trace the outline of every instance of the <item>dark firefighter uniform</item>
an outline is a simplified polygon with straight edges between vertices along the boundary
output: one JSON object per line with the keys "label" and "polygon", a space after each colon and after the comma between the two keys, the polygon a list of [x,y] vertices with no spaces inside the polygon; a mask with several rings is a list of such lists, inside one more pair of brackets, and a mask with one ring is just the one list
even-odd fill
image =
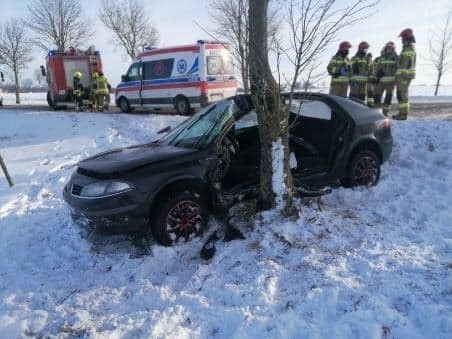
{"label": "dark firefighter uniform", "polygon": [[[376,80],[374,97],[375,103],[377,107],[382,107],[384,115],[387,115],[391,107],[391,105],[396,78],[397,64],[398,58],[395,50],[395,46],[393,42],[387,42],[381,53],[381,56],[375,59],[375,73]],[[383,95],[385,92],[385,97],[382,106],[381,102]]]}
{"label": "dark firefighter uniform", "polygon": [[410,83],[415,77],[416,55],[413,43],[415,43],[415,38],[412,30],[408,28],[402,31],[399,36],[402,38],[403,48],[398,59],[396,75],[396,83],[399,114],[393,116],[393,119],[400,120],[406,120],[409,113],[409,100],[408,91]]}
{"label": "dark firefighter uniform", "polygon": [[83,109],[83,87],[80,81],[82,76],[82,72],[77,71],[75,73],[74,71],[73,82],[73,92],[74,96],[75,110],[79,111]]}
{"label": "dark firefighter uniform", "polygon": [[96,98],[97,107],[99,111],[102,111],[107,108],[105,105],[106,100],[105,100],[107,95],[109,95],[109,87],[110,87],[107,79],[102,72],[100,72],[97,78],[97,84],[95,94],[96,92]]}
{"label": "dark firefighter uniform", "polygon": [[367,85],[369,78],[369,74],[373,73],[372,72],[371,65],[367,56],[367,50],[370,45],[364,41],[359,44],[357,54],[351,58],[351,64],[350,89],[350,97],[365,101],[367,94]]}
{"label": "dark firefighter uniform", "polygon": [[345,41],[340,43],[338,52],[333,57],[329,63],[327,67],[328,72],[331,77],[330,94],[346,97],[347,95],[349,84],[349,78],[351,69],[351,65],[350,61],[347,56],[352,45],[347,41]]}

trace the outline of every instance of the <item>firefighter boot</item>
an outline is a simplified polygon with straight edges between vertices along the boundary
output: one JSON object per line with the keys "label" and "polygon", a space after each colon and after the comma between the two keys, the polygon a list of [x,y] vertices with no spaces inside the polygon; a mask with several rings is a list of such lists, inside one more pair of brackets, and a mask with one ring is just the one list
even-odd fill
{"label": "firefighter boot", "polygon": [[403,102],[399,103],[399,112],[397,115],[393,115],[392,118],[395,120],[407,120],[408,113],[409,109],[409,103],[407,102]]}

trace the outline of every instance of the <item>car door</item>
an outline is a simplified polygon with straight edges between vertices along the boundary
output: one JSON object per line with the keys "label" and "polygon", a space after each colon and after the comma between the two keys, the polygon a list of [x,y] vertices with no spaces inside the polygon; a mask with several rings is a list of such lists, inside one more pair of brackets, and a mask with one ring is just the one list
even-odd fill
{"label": "car door", "polygon": [[332,109],[327,102],[316,98],[310,98],[308,99],[294,100],[290,108],[291,113],[290,122],[291,126],[290,131],[290,147],[296,158],[296,168],[305,172],[325,172],[328,168],[328,162],[330,151],[333,114]]}

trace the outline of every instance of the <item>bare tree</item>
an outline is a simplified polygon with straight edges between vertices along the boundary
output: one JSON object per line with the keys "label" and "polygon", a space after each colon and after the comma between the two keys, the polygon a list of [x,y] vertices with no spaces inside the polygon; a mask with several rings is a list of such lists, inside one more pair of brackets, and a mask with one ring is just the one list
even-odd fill
{"label": "bare tree", "polygon": [[[248,64],[249,44],[248,40],[249,20],[248,10],[249,6],[249,0],[212,0],[209,4],[209,9],[210,15],[216,27],[213,32],[215,36],[220,38],[231,44],[233,56],[238,64],[244,88],[245,93],[249,93],[249,84],[250,78]],[[276,8],[270,8],[268,22],[268,38],[271,42],[275,39],[280,27],[280,21]]]}
{"label": "bare tree", "polygon": [[443,26],[435,35],[434,33],[432,37],[429,41],[429,47],[431,59],[432,62],[437,71],[437,78],[436,82],[434,95],[437,96],[440,85],[441,80],[443,76],[448,70],[452,63],[452,9],[450,9],[447,16]]}
{"label": "bare tree", "polygon": [[250,0],[249,7],[249,55],[250,83],[251,95],[258,117],[261,148],[260,171],[260,184],[259,199],[260,207],[266,209],[276,207],[283,209],[288,213],[293,213],[292,185],[292,178],[289,165],[288,120],[288,115],[280,100],[279,87],[273,76],[268,60],[268,35],[267,22],[268,0]]}
{"label": "bare tree", "polygon": [[16,99],[16,103],[20,104],[20,97],[19,74],[21,69],[25,68],[27,64],[32,60],[31,54],[31,50],[29,47],[29,41],[27,37],[25,28],[22,20],[12,18],[9,22],[5,23],[0,32],[0,63],[4,64],[14,73],[14,79]]}
{"label": "bare tree", "polygon": [[135,59],[137,55],[145,45],[155,45],[158,40],[158,30],[152,25],[152,21],[150,17],[146,12],[142,2],[137,0],[129,0],[125,1],[113,0],[103,0],[101,9],[99,13],[99,17],[103,24],[113,33],[114,37],[113,42],[124,49],[126,53],[131,59]]}
{"label": "bare tree", "polygon": [[305,74],[309,78],[313,77],[312,71],[314,66],[320,55],[322,55],[341,30],[362,20],[369,16],[369,12],[378,4],[379,0],[356,0],[352,1],[346,6],[342,7],[338,7],[339,0],[290,0],[287,5],[285,18],[287,23],[290,34],[290,48],[285,49],[285,53],[290,63],[293,67],[293,73],[291,87],[292,93],[301,74]]}
{"label": "bare tree", "polygon": [[[366,18],[370,10],[377,4],[379,0],[354,0],[344,7],[339,7],[340,0],[289,0],[286,18],[290,33],[290,47],[284,48],[279,42],[276,46],[278,78],[279,85],[275,80],[268,62],[268,56],[269,48],[268,44],[267,15],[269,0],[249,0],[249,54],[248,58],[251,84],[251,94],[258,116],[261,147],[260,180],[260,200],[262,208],[276,206],[283,200],[285,213],[291,214],[295,212],[292,196],[294,190],[289,161],[289,116],[287,107],[290,107],[295,87],[299,81],[300,75],[304,73],[308,81],[313,78],[316,67],[315,62],[342,29]],[[280,96],[281,80],[279,70],[279,65],[282,55],[286,56],[293,66],[293,75],[290,81],[290,99],[288,105],[281,105]]]}
{"label": "bare tree", "polygon": [[33,40],[36,45],[46,50],[51,49],[56,47],[59,51],[63,51],[70,47],[78,47],[86,45],[89,40],[93,37],[94,33],[89,19],[86,19],[83,13],[81,4],[79,0],[32,0],[28,6],[29,16],[26,20],[27,26],[33,31],[35,35]]}

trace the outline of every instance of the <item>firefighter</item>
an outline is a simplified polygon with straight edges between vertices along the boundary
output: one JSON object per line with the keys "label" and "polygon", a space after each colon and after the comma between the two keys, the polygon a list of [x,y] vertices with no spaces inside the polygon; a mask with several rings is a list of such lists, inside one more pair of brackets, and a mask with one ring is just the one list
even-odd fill
{"label": "firefighter", "polygon": [[97,83],[98,73],[93,71],[92,78],[90,89],[90,93],[91,109],[92,111],[96,111],[98,109],[98,105],[96,93],[97,88],[98,84]]}
{"label": "firefighter", "polygon": [[110,86],[108,81],[107,79],[102,72],[99,72],[97,79],[96,98],[97,96],[97,107],[99,111],[103,111],[104,109],[108,109],[108,105],[106,108],[105,106],[106,100],[105,100],[107,95],[109,95],[109,90]]}
{"label": "firefighter", "polygon": [[351,45],[348,41],[344,41],[340,43],[338,51],[335,56],[334,55],[327,67],[327,70],[331,77],[330,94],[346,97],[347,96],[351,66],[348,56]]}
{"label": "firefighter", "polygon": [[359,45],[356,55],[352,57],[351,62],[350,92],[350,97],[358,99],[362,101],[366,101],[367,89],[367,85],[369,78],[369,74],[371,73],[371,69],[369,64],[369,60],[367,56],[367,52],[369,45],[366,41],[362,41]]}
{"label": "firefighter", "polygon": [[406,120],[409,113],[409,106],[408,91],[410,83],[415,77],[416,55],[414,47],[415,39],[412,29],[408,28],[402,31],[399,36],[402,40],[403,48],[397,62],[396,81],[398,105],[399,113],[393,116],[393,119],[398,120]]}
{"label": "firefighter", "polygon": [[374,85],[375,81],[374,68],[375,66],[373,61],[373,57],[372,53],[367,53],[366,57],[367,57],[369,68],[369,74],[368,72],[369,79],[367,85],[367,105],[370,107],[374,107],[375,103],[374,102]]}
{"label": "firefighter", "polygon": [[73,92],[74,96],[75,110],[80,112],[83,108],[83,93],[84,91],[83,86],[80,81],[83,74],[79,71],[75,71],[77,72],[74,72],[73,81]]}
{"label": "firefighter", "polygon": [[[374,72],[376,81],[375,88],[374,99],[376,107],[382,107],[384,115],[387,115],[390,110],[396,78],[397,62],[398,57],[395,50],[395,45],[392,41],[388,41],[385,45],[381,52],[381,56],[375,59],[375,70]],[[385,97],[382,106],[381,102],[383,95],[385,92]]]}

